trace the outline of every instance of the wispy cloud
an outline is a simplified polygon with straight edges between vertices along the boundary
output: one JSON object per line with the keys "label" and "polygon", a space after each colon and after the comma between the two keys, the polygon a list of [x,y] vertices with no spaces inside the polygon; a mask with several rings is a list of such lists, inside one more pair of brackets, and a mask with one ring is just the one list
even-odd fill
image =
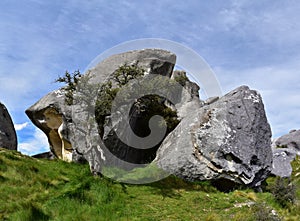
{"label": "wispy cloud", "polygon": [[[299,76],[300,67],[296,65],[300,57],[300,2],[294,1],[274,1],[270,0],[260,1],[235,0],[225,1],[206,1],[188,0],[174,3],[170,0],[137,1],[121,0],[112,1],[96,0],[83,1],[77,0],[55,1],[20,0],[17,4],[15,1],[0,1],[0,99],[9,109],[14,122],[27,122],[28,118],[24,115],[24,110],[33,104],[41,97],[59,86],[50,83],[66,70],[84,69],[96,56],[107,49],[125,41],[147,37],[166,38],[183,44],[195,50],[213,67],[225,91],[241,84],[246,84],[261,91],[266,104],[266,107],[275,135],[296,127],[300,124],[297,120],[291,120],[291,116],[299,117],[298,113]],[[36,134],[25,133],[27,128],[18,131],[23,148],[27,150],[26,145],[23,140],[29,139],[35,140]],[[34,146],[39,146],[36,142]]]}
{"label": "wispy cloud", "polygon": [[15,124],[14,126],[16,131],[18,131],[22,130],[27,127],[29,123],[27,122],[20,124]]}
{"label": "wispy cloud", "polygon": [[49,146],[47,138],[44,133],[40,130],[36,128],[35,129],[33,135],[33,136],[23,142],[19,143],[18,146],[18,150],[24,154],[31,155],[32,155],[44,152],[49,151]]}

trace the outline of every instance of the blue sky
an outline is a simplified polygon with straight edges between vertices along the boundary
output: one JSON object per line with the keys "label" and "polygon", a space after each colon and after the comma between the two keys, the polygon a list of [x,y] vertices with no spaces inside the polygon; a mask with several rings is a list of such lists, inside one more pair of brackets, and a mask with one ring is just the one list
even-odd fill
{"label": "blue sky", "polygon": [[262,0],[252,1],[237,0],[219,1],[215,0],[207,1],[192,0],[178,1],[164,0],[140,1],[68,0],[64,1],[58,0],[0,0],[0,101],[7,106],[16,126],[19,142],[19,150],[24,153],[31,154],[48,150],[47,141],[42,133],[31,124],[24,111],[47,93],[61,86],[52,82],[67,70],[73,71],[78,69],[82,71],[95,57],[104,51],[122,42],[142,38],[162,38],[175,41],[193,49],[202,56],[212,68],[221,85],[223,92],[227,92],[242,84],[248,85],[252,88],[259,90],[263,98],[274,137],[287,133],[290,129],[300,129],[300,27],[300,1],[293,0],[287,1]]}

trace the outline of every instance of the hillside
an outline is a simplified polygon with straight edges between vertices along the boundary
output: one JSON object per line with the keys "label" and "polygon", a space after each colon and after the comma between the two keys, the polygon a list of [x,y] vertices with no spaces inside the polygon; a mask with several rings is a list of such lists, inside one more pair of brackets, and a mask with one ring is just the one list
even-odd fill
{"label": "hillside", "polygon": [[268,178],[268,185],[263,193],[256,193],[249,189],[237,190],[227,193],[220,192],[207,182],[188,183],[172,176],[161,181],[147,185],[122,185],[104,178],[92,176],[87,165],[64,162],[60,160],[48,160],[34,159],[14,151],[0,149],[0,220],[7,220],[125,220],[256,220],[279,220],[271,213],[277,213],[284,220],[300,220],[300,162],[299,157],[293,164],[294,170],[292,180],[296,187],[297,199],[293,205],[280,205],[270,190],[275,184],[275,178]]}

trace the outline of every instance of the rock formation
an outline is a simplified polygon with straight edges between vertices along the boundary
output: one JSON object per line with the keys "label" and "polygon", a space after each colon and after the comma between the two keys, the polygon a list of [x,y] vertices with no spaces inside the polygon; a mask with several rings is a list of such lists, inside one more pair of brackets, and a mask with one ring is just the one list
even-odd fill
{"label": "rock formation", "polygon": [[260,95],[255,91],[251,90],[245,86],[241,86],[212,103],[192,112],[191,110],[173,132],[168,135],[158,150],[155,162],[162,168],[180,177],[190,180],[205,180],[225,178],[238,183],[256,186],[267,177],[270,172],[272,163],[271,140],[271,131],[265,113],[263,104]]}
{"label": "rock formation", "polygon": [[282,136],[274,140],[274,142],[273,146],[275,146],[278,148],[287,148],[294,152],[298,155],[300,155],[300,130],[291,130],[289,133]]}
{"label": "rock formation", "polygon": [[17,150],[17,138],[13,123],[11,118],[5,106],[1,103],[0,104],[0,147],[5,148],[11,150]]}
{"label": "rock formation", "polygon": [[71,113],[71,107],[65,104],[65,99],[64,95],[65,93],[63,89],[60,89],[55,91],[51,92],[45,96],[27,110],[26,109],[26,113],[33,123],[45,133],[48,139],[49,144],[51,152],[57,157],[64,160],[68,161],[72,161],[72,147],[69,141],[63,138],[61,133],[63,126],[63,121],[70,119]]}
{"label": "rock formation", "polygon": [[[156,49],[144,49],[146,50],[132,51],[112,56],[99,63],[85,75],[89,85],[111,81],[113,86],[117,84],[112,80],[112,76],[122,64],[136,65],[146,71],[141,81],[135,81],[117,93],[134,101],[135,106],[130,111],[126,109],[128,105],[120,103],[120,108],[113,114],[106,114],[101,125],[90,124],[96,110],[85,111],[95,104],[90,100],[79,102],[86,98],[81,95],[92,93],[88,91],[83,92],[78,89],[73,106],[66,105],[64,99],[65,92],[63,88],[48,94],[26,111],[29,117],[35,125],[46,133],[53,153],[60,159],[78,161],[83,158],[89,162],[92,172],[96,174],[101,173],[103,166],[116,164],[126,169],[131,169],[131,164],[144,164],[152,161],[161,168],[187,180],[198,180],[225,179],[251,186],[257,186],[266,178],[270,171],[272,163],[271,140],[271,130],[265,115],[264,106],[259,94],[245,86],[238,88],[222,97],[214,97],[202,102],[198,95],[199,86],[187,79],[185,72],[179,71],[172,72],[177,57],[171,52]],[[130,93],[134,91],[141,96],[145,95],[143,89],[152,90],[143,85],[143,81],[152,81],[152,76],[162,75],[162,79],[154,82],[154,92],[160,88],[161,95],[172,96],[159,100],[162,110],[175,110],[180,121],[174,130],[166,130],[159,141],[149,149],[140,148],[146,145],[148,130],[155,134],[159,137],[161,133],[161,127],[157,127],[158,132],[152,129],[152,118],[144,118],[143,112],[150,106],[145,107]],[[163,78],[174,79],[179,83],[174,84],[168,79],[165,83]],[[145,119],[149,119],[149,125],[144,123]],[[154,97],[145,97],[147,102]],[[90,97],[97,97],[97,94],[90,94]],[[128,120],[125,113],[131,113]],[[97,139],[99,132],[101,139]],[[130,130],[125,125],[129,125]],[[150,138],[150,143],[154,140]],[[177,92],[172,95],[173,91]]]}
{"label": "rock formation", "polygon": [[[82,154],[87,151],[89,145],[83,141],[85,134],[74,134],[74,128],[72,122],[72,107],[67,105],[65,102],[65,92],[63,88],[52,92],[51,92],[41,99],[35,104],[26,110],[26,113],[32,122],[47,135],[51,150],[57,157],[68,161],[80,159]],[[106,82],[117,69],[122,65],[126,63],[134,64],[144,69],[147,73],[164,75],[170,77],[177,58],[174,54],[167,51],[156,49],[147,49],[145,50],[133,51],[112,56],[98,64],[88,72],[89,82],[93,83],[94,82],[101,83]],[[84,117],[75,113],[76,117],[78,117],[77,121],[82,122]],[[76,133],[80,132],[75,127]],[[81,113],[81,107],[77,108]],[[73,112],[75,109],[73,106]]]}
{"label": "rock formation", "polygon": [[271,174],[276,176],[283,177],[290,177],[292,173],[292,169],[291,162],[295,159],[296,155],[295,152],[292,151],[286,148],[274,148],[273,150],[272,148],[273,154],[273,161]]}
{"label": "rock formation", "polygon": [[296,155],[300,155],[300,130],[291,130],[289,133],[282,136],[276,139],[272,142],[273,158],[273,166],[272,171],[271,173],[276,176],[285,177],[290,177],[292,173],[292,169],[291,162],[295,159]]}

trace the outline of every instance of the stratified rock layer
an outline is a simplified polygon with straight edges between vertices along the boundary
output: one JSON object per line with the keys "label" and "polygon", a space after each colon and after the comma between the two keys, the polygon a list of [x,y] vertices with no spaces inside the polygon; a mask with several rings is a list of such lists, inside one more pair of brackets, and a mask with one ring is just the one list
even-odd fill
{"label": "stratified rock layer", "polygon": [[17,150],[17,138],[13,123],[8,111],[6,107],[0,101],[0,147],[5,148],[11,150]]}
{"label": "stratified rock layer", "polygon": [[171,173],[188,180],[205,180],[225,178],[235,182],[252,186],[257,186],[267,177],[271,170],[272,164],[271,137],[271,131],[265,113],[261,97],[256,91],[251,90],[245,86],[241,86],[212,103],[197,110],[190,111],[173,132],[168,135],[158,150],[155,162],[163,169]]}

